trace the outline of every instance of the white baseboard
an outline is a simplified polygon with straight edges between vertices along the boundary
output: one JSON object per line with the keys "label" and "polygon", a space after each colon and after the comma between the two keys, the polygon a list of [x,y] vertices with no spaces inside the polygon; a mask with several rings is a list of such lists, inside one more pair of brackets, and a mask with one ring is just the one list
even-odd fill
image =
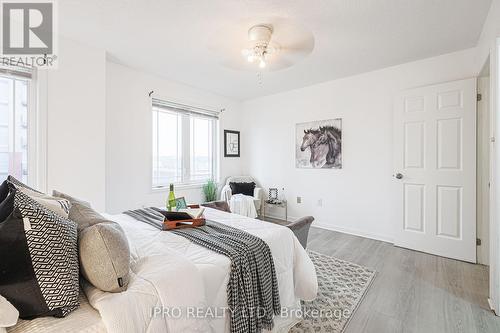
{"label": "white baseboard", "polygon": [[[327,230],[339,232],[356,236],[377,240],[392,243],[394,243],[394,239],[385,235],[377,234],[349,228],[340,227],[328,224],[321,223],[314,221],[311,227],[315,227]],[[276,214],[266,214],[266,217],[284,220],[284,216]],[[288,215],[288,221],[292,222],[297,220],[299,218],[292,216]]]}
{"label": "white baseboard", "polygon": [[487,300],[490,308],[493,312],[495,315],[499,316],[499,315],[495,310],[493,303],[493,302],[489,297]]}
{"label": "white baseboard", "polygon": [[361,237],[377,240],[385,242],[394,243],[394,239],[385,235],[377,234],[363,231],[349,228],[340,227],[332,225],[328,225],[320,223],[313,222],[312,227],[315,227],[327,230],[335,231]]}
{"label": "white baseboard", "polygon": [[[269,214],[267,211],[266,214],[266,218],[278,219],[279,220],[284,220],[285,218],[284,214]],[[299,218],[295,217],[288,215],[287,220],[287,221],[292,222],[298,219]]]}

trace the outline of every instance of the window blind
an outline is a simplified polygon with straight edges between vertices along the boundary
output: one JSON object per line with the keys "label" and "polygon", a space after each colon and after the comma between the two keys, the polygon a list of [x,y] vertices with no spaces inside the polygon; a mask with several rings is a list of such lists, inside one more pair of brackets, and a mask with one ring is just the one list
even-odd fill
{"label": "window blind", "polygon": [[153,107],[161,108],[166,109],[173,110],[179,113],[189,115],[200,116],[214,119],[218,119],[220,111],[213,110],[192,106],[175,102],[171,102],[154,98],[153,97],[152,102]]}

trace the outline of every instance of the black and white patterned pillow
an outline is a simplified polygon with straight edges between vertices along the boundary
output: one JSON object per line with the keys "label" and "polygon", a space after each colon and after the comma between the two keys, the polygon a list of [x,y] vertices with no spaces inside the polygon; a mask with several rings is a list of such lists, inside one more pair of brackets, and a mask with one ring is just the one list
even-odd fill
{"label": "black and white patterned pillow", "polygon": [[43,193],[34,189],[23,183],[11,175],[8,175],[7,180],[7,182],[15,186],[16,187],[24,188],[35,192],[40,194],[44,194]]}
{"label": "black and white patterned pillow", "polygon": [[71,206],[70,202],[66,199],[52,196],[46,194],[38,191],[30,187],[13,177],[14,176],[9,175],[7,179],[8,186],[11,188],[15,188],[21,191],[36,201],[43,206],[67,219],[68,217]]}
{"label": "black and white patterned pillow", "polygon": [[[0,224],[0,234],[0,250],[6,243],[11,242],[9,249],[20,249],[24,257],[17,253],[10,253],[10,255],[17,255],[23,263],[17,267],[4,266],[1,261],[8,261],[1,252],[0,253],[0,292],[18,308],[21,318],[31,318],[43,316],[49,316],[64,317],[79,306],[79,272],[77,246],[77,227],[76,223],[57,214],[46,208],[19,190],[13,189],[14,201],[14,210],[10,217]],[[22,285],[15,279],[16,275],[25,280]],[[26,291],[30,292],[31,297],[26,297]]]}

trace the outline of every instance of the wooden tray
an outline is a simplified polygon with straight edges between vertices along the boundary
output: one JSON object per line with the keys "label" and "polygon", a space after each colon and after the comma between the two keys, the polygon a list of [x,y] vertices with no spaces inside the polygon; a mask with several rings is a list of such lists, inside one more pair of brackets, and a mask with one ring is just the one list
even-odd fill
{"label": "wooden tray", "polygon": [[205,225],[205,217],[195,219],[179,220],[174,221],[166,220],[163,223],[163,230],[170,230],[175,229],[186,228],[197,227]]}

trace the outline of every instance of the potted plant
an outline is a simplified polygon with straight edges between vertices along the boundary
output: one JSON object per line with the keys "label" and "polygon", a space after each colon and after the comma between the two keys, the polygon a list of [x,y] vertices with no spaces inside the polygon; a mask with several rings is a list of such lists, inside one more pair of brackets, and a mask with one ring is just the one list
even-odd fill
{"label": "potted plant", "polygon": [[203,185],[202,189],[204,197],[206,202],[216,201],[217,199],[217,184],[213,179],[209,179],[206,184]]}

